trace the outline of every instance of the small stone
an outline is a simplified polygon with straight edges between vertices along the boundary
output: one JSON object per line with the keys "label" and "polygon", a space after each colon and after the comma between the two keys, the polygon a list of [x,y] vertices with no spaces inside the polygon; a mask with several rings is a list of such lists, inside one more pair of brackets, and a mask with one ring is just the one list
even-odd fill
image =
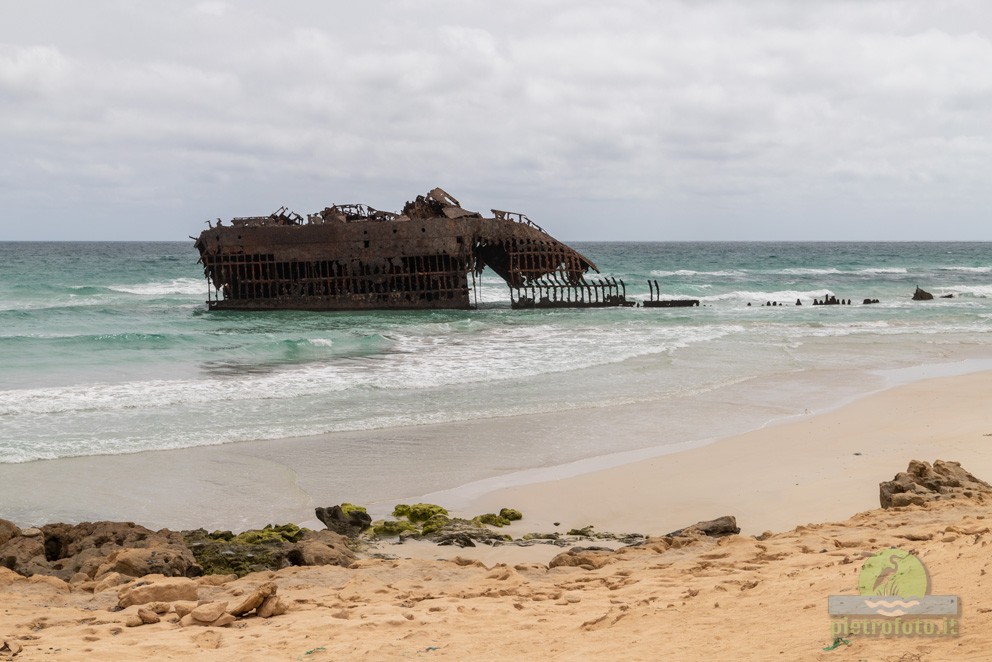
{"label": "small stone", "polygon": [[144,622],[138,614],[130,614],[124,621],[124,625],[127,627],[137,627],[145,624]]}
{"label": "small stone", "polygon": [[81,584],[90,581],[90,577],[85,573],[77,572],[70,578],[69,582],[70,586],[76,587]]}
{"label": "small stone", "polygon": [[167,602],[153,602],[145,605],[145,608],[159,615],[168,613],[172,609],[172,605]]}
{"label": "small stone", "polygon": [[216,620],[209,624],[212,627],[225,627],[230,625],[234,623],[237,619],[232,615],[228,613],[224,613],[216,619]]}
{"label": "small stone", "polygon": [[98,593],[118,586],[130,580],[124,577],[120,573],[114,572],[109,572],[100,577],[97,581],[94,587],[94,593]]}
{"label": "small stone", "polygon": [[279,597],[280,596],[272,595],[265,599],[256,611],[257,615],[262,618],[268,618],[285,613],[286,609]]}
{"label": "small stone", "polygon": [[137,614],[143,624],[152,624],[160,622],[160,618],[156,612],[146,608],[138,608]]}
{"label": "small stone", "polygon": [[[199,604],[195,601],[177,601],[171,605],[176,614],[181,618],[192,612]],[[157,605],[161,603],[153,603]]]}
{"label": "small stone", "polygon": [[202,623],[211,623],[217,620],[220,616],[226,612],[228,603],[226,602],[210,602],[197,607],[189,614],[196,620]]}
{"label": "small stone", "polygon": [[185,578],[163,578],[162,580],[145,584],[140,582],[125,587],[118,592],[119,606],[125,608],[132,605],[145,604],[149,602],[173,602],[179,600],[196,600],[198,586],[193,580]]}
{"label": "small stone", "polygon": [[24,537],[31,538],[40,536],[44,533],[39,528],[33,527],[29,527],[31,528],[22,529],[20,534]]}
{"label": "small stone", "polygon": [[273,582],[268,582],[262,585],[240,603],[228,611],[235,616],[242,616],[258,608],[266,598],[275,595],[278,586]]}

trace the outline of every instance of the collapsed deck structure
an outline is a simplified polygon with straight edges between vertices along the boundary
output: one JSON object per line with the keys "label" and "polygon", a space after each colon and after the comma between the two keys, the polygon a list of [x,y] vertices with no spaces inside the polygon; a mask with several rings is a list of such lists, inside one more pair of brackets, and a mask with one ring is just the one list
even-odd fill
{"label": "collapsed deck structure", "polygon": [[547,233],[523,214],[492,209],[492,218],[462,208],[458,201],[438,187],[406,204],[400,214],[377,210],[362,204],[337,204],[304,218],[283,208],[268,216],[233,218],[227,226],[220,221],[202,232],[195,242],[209,284],[208,306],[212,309],[261,310],[292,309],[319,310],[472,308],[476,301],[476,279],[487,265],[509,285],[513,307],[538,307],[556,305],[623,305],[620,296],[599,283],[588,283],[583,276],[590,270],[599,271],[590,260]]}

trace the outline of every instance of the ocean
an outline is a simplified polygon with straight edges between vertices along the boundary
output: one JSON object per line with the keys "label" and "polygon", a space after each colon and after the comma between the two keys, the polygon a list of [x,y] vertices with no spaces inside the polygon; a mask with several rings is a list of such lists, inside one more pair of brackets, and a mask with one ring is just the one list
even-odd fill
{"label": "ocean", "polygon": [[[510,310],[507,286],[492,272],[483,276],[478,309],[467,311],[343,312],[211,312],[206,309],[207,286],[191,242],[0,243],[0,464],[87,455],[108,455],[359,430],[390,430],[432,423],[475,421],[548,412],[590,411],[620,405],[649,408],[664,422],[664,435],[557,435],[546,429],[505,441],[505,447],[467,437],[459,440],[460,479],[535,466],[549,466],[664,444],[692,443],[812,410],[826,409],[895,380],[901,369],[992,359],[992,243],[573,243],[607,275],[625,281],[630,299],[647,299],[649,279],[658,281],[663,296],[699,298],[701,307]],[[344,464],[376,465],[358,454],[406,453],[412,466],[439,461],[429,448],[388,448],[354,444],[341,447]],[[853,301],[849,306],[812,306],[813,299],[832,296]],[[910,295],[919,286],[944,299],[914,303]],[[735,419],[722,406],[740,409]]]}

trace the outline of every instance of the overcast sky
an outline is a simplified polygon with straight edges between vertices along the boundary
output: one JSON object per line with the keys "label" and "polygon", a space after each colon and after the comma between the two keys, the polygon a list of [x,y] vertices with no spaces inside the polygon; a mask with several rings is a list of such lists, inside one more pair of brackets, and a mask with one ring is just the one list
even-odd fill
{"label": "overcast sky", "polygon": [[304,214],[333,203],[358,202],[397,212],[405,201],[440,185],[469,208],[519,210],[564,240],[820,239],[992,239],[992,2],[974,1],[589,1],[231,2],[163,2],[6,0],[0,9],[0,239],[182,239],[199,233],[208,218],[266,214],[283,205]]}

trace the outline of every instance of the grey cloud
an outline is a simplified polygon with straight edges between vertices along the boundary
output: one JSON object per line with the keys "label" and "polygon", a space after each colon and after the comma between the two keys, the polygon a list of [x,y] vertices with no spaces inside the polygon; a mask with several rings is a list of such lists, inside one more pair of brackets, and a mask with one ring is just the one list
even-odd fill
{"label": "grey cloud", "polygon": [[[579,239],[760,238],[906,238],[899,220],[911,207],[920,237],[992,238],[984,211],[991,201],[992,10],[980,2],[958,2],[948,11],[925,2],[509,2],[494,6],[433,0],[357,6],[302,1],[281,9],[264,2],[191,2],[167,6],[104,1],[82,7],[60,2],[20,2],[0,30],[0,167],[0,238],[79,238],[83,227],[87,238],[183,238],[209,217],[262,212],[285,203],[306,212],[335,200],[360,200],[388,208],[434,185],[443,185],[468,205],[517,207],[559,234]],[[7,220],[39,210],[74,223],[19,228]],[[609,209],[624,210],[604,225],[598,215]]]}

